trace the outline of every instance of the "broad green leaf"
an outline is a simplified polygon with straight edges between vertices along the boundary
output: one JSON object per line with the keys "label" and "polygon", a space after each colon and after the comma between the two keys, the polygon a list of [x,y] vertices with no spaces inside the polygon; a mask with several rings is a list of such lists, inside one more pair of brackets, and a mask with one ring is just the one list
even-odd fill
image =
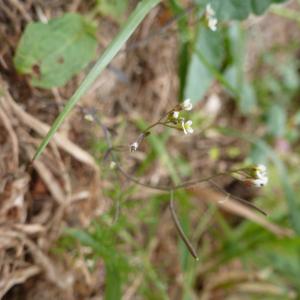
{"label": "broad green leaf", "polygon": [[68,13],[61,17],[53,20],[46,24],[41,22],[31,23],[27,26],[18,46],[14,60],[15,67],[19,73],[30,75],[32,85],[37,87],[50,88],[64,85],[70,78],[81,70],[93,59],[97,45],[95,37],[95,27],[83,17],[77,14]]}
{"label": "broad green leaf", "polygon": [[264,13],[268,7],[272,4],[277,4],[285,2],[287,0],[252,0],[251,3],[251,5],[253,13],[259,15]]}
{"label": "broad green leaf", "polygon": [[33,158],[33,160],[37,159],[41,154],[65,119],[96,79],[102,72],[105,68],[112,60],[129,38],[148,13],[150,12],[152,8],[158,4],[161,0],[142,0],[137,6],[127,21],[123,26],[121,30],[116,37],[115,37],[83,81],[73,95],[68,101],[62,112],[61,112],[52,125],[49,131],[38,148]]}
{"label": "broad green leaf", "polygon": [[252,146],[251,144],[250,154],[249,152],[248,158],[249,158],[251,162],[258,164],[266,164],[267,160],[267,153],[260,147],[255,144],[253,144]]}
{"label": "broad green leaf", "polygon": [[239,20],[245,19],[251,11],[251,5],[250,0],[242,0],[244,1],[236,0],[212,0],[211,5],[216,12],[217,18],[220,20],[236,19]]}
{"label": "broad green leaf", "polygon": [[255,91],[253,87],[250,83],[246,78],[243,78],[243,73],[239,72],[239,67],[236,65],[232,65],[226,69],[225,76],[226,80],[230,85],[230,86],[234,88],[236,92],[235,97],[238,103],[238,105],[242,113],[247,114],[252,113],[257,104]]}
{"label": "broad green leaf", "polygon": [[[242,20],[246,18],[252,13],[259,15],[264,13],[268,7],[272,4],[276,4],[285,2],[287,0],[245,0],[241,1],[237,0],[224,0],[226,1],[220,0],[212,0],[221,4],[218,11],[219,14],[221,19],[233,19]],[[230,9],[227,9],[226,6],[227,3],[231,5]],[[225,14],[223,10],[223,9],[225,8]]]}
{"label": "broad green leaf", "polygon": [[247,18],[251,13],[260,15],[265,12],[268,7],[272,4],[276,4],[284,2],[288,0],[197,0],[196,2],[202,5],[210,3],[212,7],[216,12],[216,14],[219,20],[231,20],[233,19],[238,20],[242,20]]}
{"label": "broad green leaf", "polygon": [[209,29],[205,27],[201,27],[199,30],[197,35],[195,49],[189,66],[184,94],[184,98],[190,98],[194,102],[201,101],[207,90],[212,83],[214,78],[213,71],[207,66],[210,65],[215,69],[218,69],[223,61],[224,55],[224,44],[222,34],[219,32],[213,32]]}
{"label": "broad green leaf", "polygon": [[268,111],[267,116],[267,123],[268,129],[270,134],[277,137],[283,136],[285,131],[286,117],[286,113],[285,109],[281,106],[277,104],[273,104]]}
{"label": "broad green leaf", "polygon": [[181,14],[182,17],[178,19],[177,23],[179,31],[179,39],[180,43],[179,48],[178,62],[179,84],[179,97],[181,100],[184,99],[184,89],[186,84],[186,80],[188,69],[190,58],[190,50],[189,52],[190,44],[190,35],[189,20],[186,14],[186,8],[177,0],[170,0],[169,3],[171,9],[177,16]]}
{"label": "broad green leaf", "polygon": [[247,114],[253,111],[257,103],[256,98],[256,94],[254,89],[252,85],[247,80],[244,76],[243,72],[239,72],[239,70],[241,70],[238,65],[234,64],[227,68],[224,75],[225,75],[226,80],[230,85],[236,91],[235,95],[234,95],[238,103],[240,109],[242,113]]}
{"label": "broad green leaf", "polygon": [[245,32],[242,28],[238,22],[233,22],[228,31],[228,45],[231,64],[228,67],[225,72],[225,77],[232,87],[234,87],[237,92],[236,97],[241,112],[247,114],[253,111],[253,110],[256,105],[256,95],[253,87],[246,78],[244,74],[245,49],[245,45],[246,37]]}
{"label": "broad green leaf", "polygon": [[240,99],[240,106],[241,112],[245,113],[246,114],[252,112],[253,112],[254,109],[256,105],[256,96],[255,91],[253,87],[249,82],[245,80],[245,81],[242,88]]}

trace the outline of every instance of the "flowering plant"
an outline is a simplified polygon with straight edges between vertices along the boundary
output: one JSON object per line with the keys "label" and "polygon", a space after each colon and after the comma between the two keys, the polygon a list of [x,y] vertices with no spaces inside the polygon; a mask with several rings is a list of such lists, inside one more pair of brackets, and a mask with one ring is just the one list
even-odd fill
{"label": "flowering plant", "polygon": [[[207,177],[181,183],[181,184],[168,186],[160,185],[155,185],[143,182],[139,179],[134,177],[126,172],[118,161],[118,159],[115,153],[119,148],[117,147],[113,147],[112,144],[109,130],[99,119],[95,113],[93,114],[90,113],[86,118],[88,120],[94,119],[93,120],[98,123],[104,132],[109,148],[105,157],[110,157],[111,159],[110,168],[118,172],[126,178],[136,184],[149,188],[171,193],[170,194],[170,209],[174,223],[180,236],[194,258],[198,259],[196,252],[191,243],[186,236],[179,222],[174,208],[173,195],[174,190],[186,188],[205,182],[209,182],[215,184],[212,180],[217,177],[227,175],[232,176],[248,184],[258,187],[264,187],[268,182],[267,171],[266,166],[259,164],[236,169],[229,170],[225,172],[217,173]],[[149,131],[158,125],[175,129],[181,131],[186,135],[195,133],[192,127],[192,120],[186,120],[183,113],[191,111],[193,107],[192,103],[190,99],[188,99],[177,105],[165,114],[156,122],[146,128],[129,146],[129,152],[136,152],[143,141],[151,132]],[[266,213],[251,203],[238,197],[233,197],[238,201],[264,214]],[[232,196],[222,189],[221,189],[228,197]]]}

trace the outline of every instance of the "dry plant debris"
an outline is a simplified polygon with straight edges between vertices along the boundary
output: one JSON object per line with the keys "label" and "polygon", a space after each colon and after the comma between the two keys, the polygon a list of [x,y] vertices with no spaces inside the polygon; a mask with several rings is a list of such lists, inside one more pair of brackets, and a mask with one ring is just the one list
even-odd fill
{"label": "dry plant debris", "polygon": [[[28,168],[28,163],[32,157],[37,143],[37,135],[43,136],[50,127],[28,113],[19,105],[14,100],[7,89],[5,83],[1,80],[0,112],[1,136],[1,167],[0,171],[1,185],[0,195],[1,203],[0,213],[1,231],[1,274],[0,299],[13,286],[24,283],[30,278],[42,272],[48,280],[67,293],[70,293],[70,287],[63,278],[68,275],[58,270],[49,254],[49,250],[59,235],[63,224],[70,214],[70,207],[73,203],[80,206],[81,202],[92,202],[92,198],[96,199],[101,193],[98,185],[99,171],[92,156],[61,134],[57,135],[44,159],[34,162],[33,169]],[[69,175],[69,168],[62,159],[59,149],[62,149],[73,158],[90,169],[90,187],[81,187],[81,191],[74,191],[74,184]],[[87,215],[82,214],[81,221],[87,224],[89,219],[92,215],[90,210]],[[99,188],[94,189],[93,184]]]}

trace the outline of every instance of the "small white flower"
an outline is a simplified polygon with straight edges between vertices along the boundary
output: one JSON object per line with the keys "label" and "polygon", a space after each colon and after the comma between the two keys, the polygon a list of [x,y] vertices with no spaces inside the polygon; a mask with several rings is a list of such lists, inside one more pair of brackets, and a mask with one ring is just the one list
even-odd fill
{"label": "small white flower", "polygon": [[191,120],[188,120],[186,123],[183,119],[181,124],[182,126],[182,128],[183,130],[186,135],[188,134],[192,134],[194,131],[192,127],[191,128],[192,122]]}
{"label": "small white flower", "polygon": [[130,152],[134,152],[137,151],[139,144],[136,142],[135,142],[131,144],[130,147]]}
{"label": "small white flower", "polygon": [[255,186],[260,187],[265,186],[268,182],[267,169],[265,165],[260,164],[255,167],[255,172],[254,176],[256,176],[251,181]]}
{"label": "small white flower", "polygon": [[210,3],[209,2],[206,6],[206,15],[210,16],[214,16],[215,14],[215,12],[212,8]]}
{"label": "small white flower", "polygon": [[240,170],[242,171],[237,171],[238,179],[250,185],[255,185],[253,186],[261,187],[265,186],[268,182],[269,180],[267,174],[267,169],[265,165],[260,164],[258,165],[252,165],[246,168],[242,169]]}
{"label": "small white flower", "polygon": [[209,18],[208,21],[208,26],[212,31],[216,31],[217,30],[217,26],[218,20],[215,18]]}
{"label": "small white flower", "polygon": [[179,115],[179,111],[174,111],[172,115],[174,119],[178,119]]}
{"label": "small white flower", "polygon": [[205,15],[207,22],[208,26],[212,31],[216,31],[217,29],[217,25],[218,21],[215,15],[215,11],[213,9],[210,4],[207,4],[206,6]]}
{"label": "small white flower", "polygon": [[256,174],[257,178],[263,178],[267,177],[267,169],[265,165],[259,164],[261,165],[257,165],[256,168]]}
{"label": "small white flower", "polygon": [[84,117],[84,119],[90,122],[93,122],[94,120],[93,116],[90,114],[85,114]]}
{"label": "small white flower", "polygon": [[251,181],[254,185],[258,187],[262,187],[266,185],[268,182],[268,177],[262,177],[260,178],[254,179]]}
{"label": "small white flower", "polygon": [[111,170],[115,169],[116,165],[117,164],[113,161],[112,160],[110,164],[110,168]]}
{"label": "small white flower", "polygon": [[188,111],[192,110],[193,106],[193,104],[192,104],[190,99],[186,99],[182,104],[182,109]]}

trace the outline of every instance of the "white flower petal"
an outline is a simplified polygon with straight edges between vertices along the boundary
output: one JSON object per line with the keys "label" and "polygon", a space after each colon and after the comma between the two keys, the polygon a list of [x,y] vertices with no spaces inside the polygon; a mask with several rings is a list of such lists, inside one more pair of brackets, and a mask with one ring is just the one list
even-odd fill
{"label": "white flower petal", "polygon": [[184,124],[188,127],[190,127],[192,124],[192,120],[189,120]]}
{"label": "white flower petal", "polygon": [[179,112],[178,111],[174,111],[173,113],[173,117],[174,119],[178,119],[179,115]]}
{"label": "white flower petal", "polygon": [[194,132],[193,128],[190,127],[187,129],[188,133],[192,134]]}
{"label": "white flower petal", "polygon": [[189,120],[185,122],[184,121],[183,119],[182,121],[182,125],[181,123],[184,133],[187,134],[192,134],[194,131],[192,127],[191,128],[192,122],[193,121]]}
{"label": "white flower petal", "polygon": [[257,170],[258,170],[262,172],[266,172],[267,169],[265,165],[261,164],[260,164],[258,165],[257,166]]}
{"label": "white flower petal", "polygon": [[212,31],[216,31],[217,29],[217,24],[218,22],[216,18],[214,18],[210,17],[208,20],[208,26]]}
{"label": "white flower petal", "polygon": [[139,146],[137,142],[135,142],[131,144],[130,147],[130,152],[134,152],[137,151],[138,147]]}
{"label": "white flower petal", "polygon": [[111,161],[110,165],[110,169],[113,169],[111,170],[115,169],[116,165],[117,164],[113,161]]}
{"label": "white flower petal", "polygon": [[206,6],[206,14],[210,16],[214,16],[215,14],[215,12],[211,6],[211,5],[209,2]]}
{"label": "white flower petal", "polygon": [[210,4],[207,4],[206,7],[205,15],[207,22],[208,27],[213,31],[216,31],[217,29],[217,25],[218,21],[215,15],[216,15],[214,10],[213,9]]}
{"label": "white flower petal", "polygon": [[182,108],[187,111],[188,111],[192,110],[193,106],[193,104],[192,104],[190,99],[186,99],[182,104]]}
{"label": "white flower petal", "polygon": [[256,173],[255,171],[256,176],[258,179],[262,179],[266,177],[267,177],[267,169],[265,165],[259,164],[261,165],[257,165],[256,168]]}
{"label": "white flower petal", "polygon": [[263,177],[263,178],[254,179],[252,182],[255,186],[259,187],[263,187],[264,186],[268,183],[268,179],[267,177]]}
{"label": "white flower petal", "polygon": [[93,122],[94,120],[93,116],[90,114],[85,114],[84,117],[84,119],[90,122]]}
{"label": "white flower petal", "polygon": [[256,169],[258,173],[266,173],[267,169],[265,165],[259,164],[261,165],[257,165]]}

